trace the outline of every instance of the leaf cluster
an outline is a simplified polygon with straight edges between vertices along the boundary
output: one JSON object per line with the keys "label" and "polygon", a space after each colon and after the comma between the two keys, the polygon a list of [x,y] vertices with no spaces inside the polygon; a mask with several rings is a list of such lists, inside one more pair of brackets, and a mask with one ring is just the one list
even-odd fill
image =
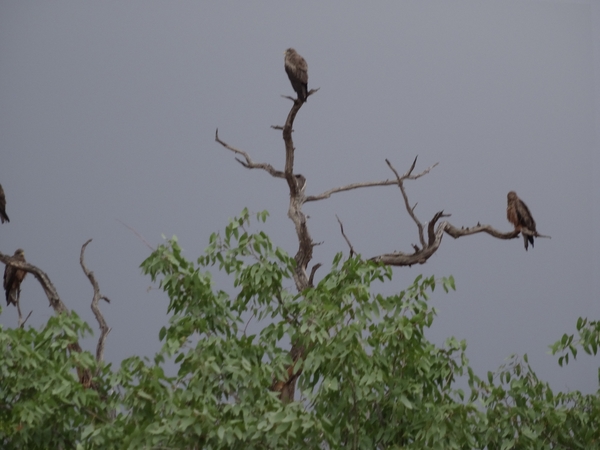
{"label": "leaf cluster", "polygon": [[[223,234],[212,234],[207,250],[195,261],[188,260],[175,237],[163,243],[142,264],[142,270],[169,296],[169,324],[158,332],[163,346],[153,359],[127,358],[116,371],[109,365],[98,365],[90,352],[72,353],[69,346],[90,329],[75,314],[54,316],[42,330],[0,329],[0,447],[5,448],[143,448],[147,449],[286,448],[506,449],[519,448],[599,448],[600,396],[555,392],[535,375],[526,357],[513,357],[497,371],[480,379],[467,364],[466,343],[450,337],[442,347],[426,339],[436,315],[428,300],[437,287],[456,289],[453,278],[417,277],[411,285],[392,295],[378,294],[377,287],[392,280],[392,269],[374,262],[336,255],[329,271],[315,286],[294,293],[295,259],[273,244],[264,232],[250,232],[250,213],[245,209],[240,216],[230,221]],[[555,345],[555,351],[576,349],[579,345],[595,355],[599,336],[596,322],[578,321],[579,342],[568,336]],[[299,375],[296,401],[282,402],[272,388],[293,374]],[[77,369],[88,368],[94,373],[93,388],[86,389],[78,382]],[[226,273],[232,285],[219,290],[213,277],[214,269]],[[166,360],[175,362],[177,373],[169,377],[164,370]],[[303,350],[293,365],[290,343]],[[456,387],[466,380],[469,392]],[[266,220],[267,213],[258,213],[259,222]]]}

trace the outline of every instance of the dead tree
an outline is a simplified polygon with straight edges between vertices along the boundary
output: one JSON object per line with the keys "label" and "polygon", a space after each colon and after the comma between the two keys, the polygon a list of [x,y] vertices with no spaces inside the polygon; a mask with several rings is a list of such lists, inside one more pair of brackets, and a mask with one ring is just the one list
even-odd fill
{"label": "dead tree", "polygon": [[[37,279],[45,293],[50,304],[56,314],[70,314],[69,310],[61,300],[55,287],[46,273],[34,265],[27,263],[13,260],[10,255],[5,255],[0,252],[0,261],[5,264],[22,270],[33,275]],[[80,257],[80,263],[83,270],[92,285],[93,291],[93,296],[91,308],[99,324],[101,334],[98,341],[96,353],[96,359],[98,363],[103,361],[104,344],[106,337],[110,330],[105,321],[103,316],[98,307],[99,300],[102,299],[110,303],[108,298],[100,294],[99,286],[94,276],[93,272],[89,271],[84,262],[84,250],[93,239],[89,239],[82,247]],[[89,369],[76,367],[77,372],[80,383],[86,388],[94,388],[93,375]],[[82,353],[82,349],[77,340],[67,346],[70,352]],[[31,314],[31,311],[24,322],[22,319],[20,305],[19,306],[20,299],[17,298],[17,307],[19,318],[19,326],[22,327]]]}
{"label": "dead tree", "polygon": [[[330,189],[320,194],[307,196],[304,191],[306,180],[304,176],[294,173],[294,146],[292,135],[294,120],[304,102],[286,96],[294,102],[284,126],[271,126],[277,130],[281,130],[285,146],[285,165],[283,171],[277,170],[271,164],[253,161],[247,152],[231,146],[220,139],[217,128],[215,138],[216,142],[237,155],[236,160],[247,169],[262,169],[275,178],[284,178],[287,182],[290,197],[288,216],[294,224],[298,242],[298,249],[295,256],[297,264],[294,278],[296,289],[300,292],[311,286],[314,274],[320,263],[314,266],[308,277],[307,268],[312,259],[314,243],[308,230],[306,216],[301,209],[304,203],[324,200],[337,193],[362,188],[377,186],[398,186],[404,201],[405,209],[416,225],[420,244],[413,244],[413,253],[396,252],[373,256],[371,260],[392,266],[411,266],[415,264],[424,264],[438,249],[445,233],[455,238],[481,233],[486,233],[496,238],[506,240],[516,238],[519,234],[518,229],[502,233],[491,226],[478,223],[474,226],[457,228],[446,220],[439,220],[449,217],[443,210],[436,213],[425,227],[415,214],[416,203],[411,206],[404,185],[405,181],[418,179],[430,172],[437,163],[417,174],[413,174],[417,161],[417,156],[407,172],[401,176],[387,159],[387,164],[396,178],[379,181],[355,183]],[[295,368],[297,361],[305,356],[305,348],[292,341],[291,355],[292,363],[287,369],[287,379],[274,381],[271,389],[278,392],[282,401],[290,401],[294,399],[296,381],[302,371]],[[340,223],[342,234],[348,243],[352,254],[354,250],[344,233],[342,224]],[[309,95],[314,94],[317,90],[310,90]]]}

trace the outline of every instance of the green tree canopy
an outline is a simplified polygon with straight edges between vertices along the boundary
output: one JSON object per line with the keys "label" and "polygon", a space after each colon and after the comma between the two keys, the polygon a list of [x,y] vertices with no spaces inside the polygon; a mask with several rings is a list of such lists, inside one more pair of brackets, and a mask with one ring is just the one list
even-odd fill
{"label": "green tree canopy", "polygon": [[[0,329],[0,442],[5,449],[40,448],[137,448],[160,449],[249,448],[384,448],[422,449],[599,448],[600,396],[555,392],[535,375],[526,358],[511,358],[506,365],[481,380],[472,372],[465,355],[466,343],[449,338],[442,348],[430,342],[425,335],[436,315],[428,300],[436,288],[454,289],[454,280],[417,277],[413,284],[391,296],[375,293],[374,284],[392,280],[391,268],[356,256],[344,259],[339,253],[322,281],[298,294],[292,291],[296,260],[272,243],[264,232],[249,232],[250,214],[245,210],[239,218],[233,219],[222,234],[212,234],[207,251],[194,262],[185,258],[176,237],[159,246],[142,264],[142,269],[169,295],[169,325],[158,331],[163,345],[152,361],[133,356],[116,368],[98,363],[90,352],[70,352],[70,346],[91,329],[73,313],[53,316],[43,329]],[[296,401],[281,401],[273,384],[295,373],[299,380]],[[216,289],[211,270],[214,266],[230,276],[231,289]],[[294,366],[287,348],[292,340],[305,350]],[[94,374],[92,385],[83,387],[76,373],[86,368]],[[175,361],[178,374],[168,377],[162,368],[166,359]],[[468,393],[456,387],[458,377],[468,379]]]}

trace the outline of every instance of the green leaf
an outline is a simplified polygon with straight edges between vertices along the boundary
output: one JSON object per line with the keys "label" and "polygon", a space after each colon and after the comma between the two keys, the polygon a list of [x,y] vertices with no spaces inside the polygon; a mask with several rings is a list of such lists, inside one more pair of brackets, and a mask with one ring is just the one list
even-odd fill
{"label": "green leaf", "polygon": [[413,409],[413,405],[412,404],[407,398],[405,395],[401,395],[399,398],[400,402],[405,405],[407,409]]}

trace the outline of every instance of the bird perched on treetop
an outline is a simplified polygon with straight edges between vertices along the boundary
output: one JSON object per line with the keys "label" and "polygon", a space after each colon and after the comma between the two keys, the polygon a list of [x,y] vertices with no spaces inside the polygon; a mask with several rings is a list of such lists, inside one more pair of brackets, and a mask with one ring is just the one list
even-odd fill
{"label": "bird perched on treetop", "polygon": [[[7,305],[13,304],[16,305],[20,294],[20,286],[27,273],[23,270],[14,267],[7,264],[4,273],[4,281],[3,285],[5,290]],[[12,260],[26,263],[23,249],[17,249],[11,259]]]}
{"label": "bird perched on treetop", "polygon": [[308,90],[307,86],[308,76],[308,67],[305,59],[301,56],[292,48],[288,48],[285,52],[285,56],[284,63],[285,69],[293,88],[298,95],[298,99],[303,102],[307,102]]}
{"label": "bird perched on treetop", "polygon": [[4,192],[2,187],[0,184],[0,219],[1,223],[8,222],[10,222],[5,210],[6,205],[6,201]]}
{"label": "bird perched on treetop", "polygon": [[[507,219],[514,225],[515,229],[522,232],[521,230],[525,229],[537,235],[536,224],[527,206],[517,195],[515,191],[510,191],[507,196]],[[528,243],[531,243],[533,249],[534,245],[534,236],[522,233],[525,249],[528,250]]]}

